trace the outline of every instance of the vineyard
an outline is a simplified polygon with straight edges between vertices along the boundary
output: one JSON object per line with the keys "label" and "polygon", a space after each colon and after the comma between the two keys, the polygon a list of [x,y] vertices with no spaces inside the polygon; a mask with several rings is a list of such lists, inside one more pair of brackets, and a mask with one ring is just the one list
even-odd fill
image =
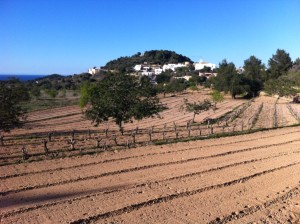
{"label": "vineyard", "polygon": [[188,92],[160,99],[166,109],[156,117],[125,124],[122,134],[112,120],[96,127],[83,117],[82,112],[78,106],[70,106],[37,111],[29,113],[23,127],[4,134],[0,144],[0,223],[228,223],[268,222],[273,223],[296,223],[300,221],[300,126],[300,105],[290,103],[287,99],[262,96],[253,100],[234,100],[226,96],[223,102],[217,104],[217,109],[203,112],[193,119],[194,114],[181,109],[185,99],[192,102],[211,98],[208,90],[204,89],[198,92]]}

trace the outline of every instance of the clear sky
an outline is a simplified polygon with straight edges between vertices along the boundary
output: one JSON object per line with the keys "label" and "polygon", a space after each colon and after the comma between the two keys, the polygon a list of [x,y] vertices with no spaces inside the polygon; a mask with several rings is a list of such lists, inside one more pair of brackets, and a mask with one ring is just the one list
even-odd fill
{"label": "clear sky", "polygon": [[242,66],[244,60],[254,55],[267,64],[270,57],[275,53],[278,48],[286,50],[294,61],[300,54],[300,0],[154,0],[33,0],[0,0],[0,74],[50,74],[55,73],[67,75],[86,71],[89,67],[105,65],[108,61],[123,56],[130,56],[138,52],[157,49],[172,50],[189,57],[196,62],[200,59],[217,64],[224,58],[238,66]]}

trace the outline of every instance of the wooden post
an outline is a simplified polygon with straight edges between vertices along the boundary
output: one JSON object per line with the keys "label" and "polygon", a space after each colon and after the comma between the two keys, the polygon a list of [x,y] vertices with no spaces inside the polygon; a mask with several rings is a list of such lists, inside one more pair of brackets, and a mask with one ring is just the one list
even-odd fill
{"label": "wooden post", "polygon": [[118,144],[117,139],[117,135],[115,134],[111,137],[113,137],[113,141],[114,141],[117,146]]}
{"label": "wooden post", "polygon": [[135,130],[136,134],[138,134],[139,128],[137,125]]}
{"label": "wooden post", "polygon": [[207,122],[207,128],[209,128],[210,123],[210,119],[208,119]]}
{"label": "wooden post", "polygon": [[152,130],[150,128],[148,131],[149,138],[149,142],[153,141],[152,140]]}
{"label": "wooden post", "polygon": [[190,137],[191,129],[191,127],[189,127],[188,130],[188,137]]}
{"label": "wooden post", "polygon": [[103,144],[103,150],[107,150],[107,146],[108,148],[107,144],[106,140]]}
{"label": "wooden post", "polygon": [[176,137],[176,141],[178,138],[179,132],[178,134],[177,130],[175,133]]}
{"label": "wooden post", "polygon": [[49,151],[48,147],[47,146],[48,141],[45,139],[42,140],[42,141],[44,148],[45,154],[48,155]]}
{"label": "wooden post", "polygon": [[108,136],[109,127],[108,122],[106,122],[104,130],[105,136],[105,137],[109,137]]}
{"label": "wooden post", "polygon": [[100,138],[101,139],[96,139],[96,148],[99,148],[100,147],[100,143],[102,139]]}
{"label": "wooden post", "polygon": [[137,143],[136,142],[135,135],[137,134],[133,131],[135,130],[132,130],[131,135],[133,139],[133,144]]}
{"label": "wooden post", "polygon": [[120,130],[122,137],[124,133],[124,128],[122,127],[121,126]]}
{"label": "wooden post", "polygon": [[1,146],[4,146],[4,135],[0,135],[0,140]]}
{"label": "wooden post", "polygon": [[126,146],[129,150],[130,146],[129,139],[127,137],[126,142]]}
{"label": "wooden post", "polygon": [[165,131],[163,129],[163,141],[166,141]]}
{"label": "wooden post", "polygon": [[175,122],[173,122],[174,129],[175,133],[177,131],[177,127]]}
{"label": "wooden post", "polygon": [[51,142],[52,141],[52,137],[53,133],[51,132],[49,132],[48,135],[48,141]]}
{"label": "wooden post", "polygon": [[213,134],[214,133],[213,130],[213,126],[211,125],[210,129],[210,133]]}
{"label": "wooden post", "polygon": [[76,141],[73,139],[75,138],[71,138],[70,142],[69,140],[71,150],[75,150],[75,145]]}
{"label": "wooden post", "polygon": [[25,147],[25,145],[23,145],[21,149],[22,152],[22,156],[23,160],[28,160],[29,159],[29,155]]}

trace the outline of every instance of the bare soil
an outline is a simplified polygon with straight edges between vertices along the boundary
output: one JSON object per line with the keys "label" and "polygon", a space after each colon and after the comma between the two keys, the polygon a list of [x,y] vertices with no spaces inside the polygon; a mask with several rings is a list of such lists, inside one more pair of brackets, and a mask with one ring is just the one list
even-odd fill
{"label": "bare soil", "polygon": [[[1,146],[0,187],[0,223],[300,223],[300,127],[288,127],[236,136],[160,145],[149,144],[126,149],[121,147],[108,150],[99,150],[90,154],[84,154],[79,151],[69,151],[68,146],[65,142],[69,135],[55,136],[49,147],[62,151],[66,156],[49,158],[36,155],[40,159],[18,162],[20,154],[18,148],[25,143],[32,152],[37,154],[43,152],[39,138],[26,138],[19,135],[23,134],[42,133],[49,130],[48,124],[53,124],[56,131],[61,130],[66,131],[75,128],[84,128],[88,121],[77,122],[80,116],[78,107],[67,107],[67,112],[61,109],[54,109],[49,113],[45,111],[31,113],[28,117],[30,121],[27,125],[34,127],[26,132],[26,128],[15,130],[9,135],[5,146]],[[298,122],[287,106],[287,101],[264,97],[257,99],[227,127],[228,130],[246,123],[253,115],[260,104],[264,106],[253,127],[274,127],[274,120],[278,127],[294,124]],[[127,129],[137,126],[146,128],[156,124],[157,130],[166,123],[170,126],[174,122],[184,125],[192,117],[191,113],[179,111],[184,96],[165,98],[165,102],[169,105],[169,114],[166,110],[161,117],[128,124]],[[229,98],[219,104],[216,112],[210,111],[198,116],[199,122],[206,118],[217,118],[229,112],[234,108],[241,105],[246,101],[233,101]],[[94,135],[88,140],[85,134],[77,133],[76,138],[82,146],[94,144]],[[197,100],[198,94],[185,94],[184,97]],[[292,105],[295,112],[300,108],[296,105]],[[203,98],[208,96],[202,93]],[[187,134],[182,130],[182,135]]]}

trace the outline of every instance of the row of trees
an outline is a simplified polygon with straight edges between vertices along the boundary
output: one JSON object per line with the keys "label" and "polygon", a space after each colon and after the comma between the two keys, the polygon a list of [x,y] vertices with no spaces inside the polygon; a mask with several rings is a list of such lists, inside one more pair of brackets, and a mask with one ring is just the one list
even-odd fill
{"label": "row of trees", "polygon": [[235,65],[231,62],[224,60],[219,64],[217,71],[218,75],[207,82],[206,85],[210,86],[219,91],[230,92],[234,99],[237,95],[252,97],[258,96],[261,90],[265,89],[266,92],[270,94],[277,94],[280,96],[296,95],[297,91],[297,86],[300,86],[299,79],[300,81],[300,60],[298,59],[293,63],[288,53],[283,50],[278,49],[274,55],[268,60],[268,70],[261,60],[254,56],[249,57],[244,63],[243,67],[244,71],[240,72],[236,69]]}

